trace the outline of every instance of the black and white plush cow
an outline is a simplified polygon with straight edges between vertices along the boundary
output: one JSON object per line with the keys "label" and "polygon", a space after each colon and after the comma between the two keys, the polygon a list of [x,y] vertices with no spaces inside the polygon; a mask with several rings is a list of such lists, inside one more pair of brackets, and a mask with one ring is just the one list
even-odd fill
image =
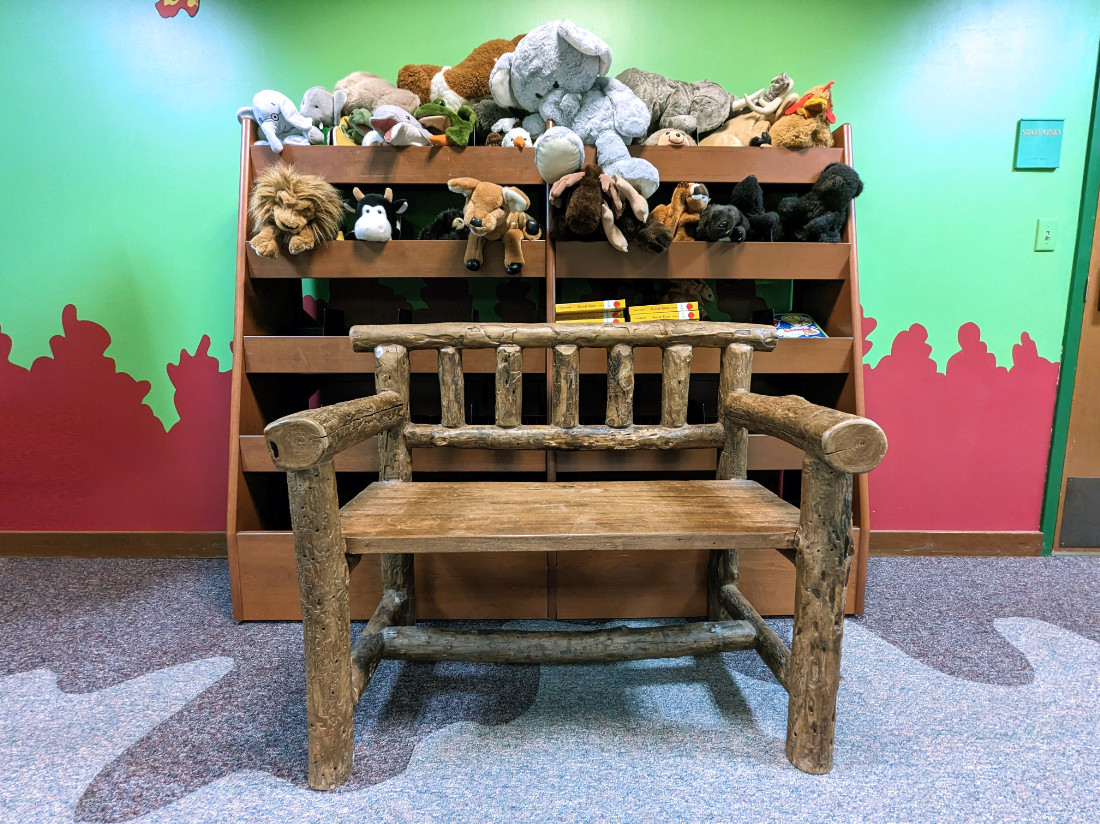
{"label": "black and white plush cow", "polygon": [[408,204],[404,199],[393,201],[392,189],[386,188],[384,195],[372,194],[364,194],[357,187],[352,190],[356,201],[354,209],[347,205],[348,210],[355,214],[355,223],[350,237],[364,241],[384,242],[401,236],[401,215],[407,210]]}

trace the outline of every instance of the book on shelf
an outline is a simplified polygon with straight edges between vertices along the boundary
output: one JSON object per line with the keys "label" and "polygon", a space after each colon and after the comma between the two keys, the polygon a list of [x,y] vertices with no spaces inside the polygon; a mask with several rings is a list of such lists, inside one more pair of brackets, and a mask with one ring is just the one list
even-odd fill
{"label": "book on shelf", "polygon": [[555,316],[559,317],[571,315],[592,315],[607,312],[622,311],[626,309],[626,301],[622,299],[602,300],[555,304]]}
{"label": "book on shelf", "polygon": [[635,312],[654,313],[659,312],[687,310],[698,311],[700,307],[699,301],[684,301],[686,302],[669,303],[633,306],[629,308],[631,312]]}
{"label": "book on shelf", "polygon": [[557,323],[570,324],[610,323],[626,323],[626,318],[620,315],[618,316],[600,316],[596,317],[574,316],[567,316],[558,320]]}
{"label": "book on shelf", "polygon": [[672,319],[685,320],[697,320],[701,319],[701,315],[700,311],[687,309],[658,311],[651,312],[647,311],[636,311],[633,307],[630,311],[630,317],[631,321],[643,321]]}

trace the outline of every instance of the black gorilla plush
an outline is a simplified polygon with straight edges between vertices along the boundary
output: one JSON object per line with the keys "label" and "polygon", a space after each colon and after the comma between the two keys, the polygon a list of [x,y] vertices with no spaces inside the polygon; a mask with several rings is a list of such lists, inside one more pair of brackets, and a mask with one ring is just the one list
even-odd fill
{"label": "black gorilla plush", "polygon": [[695,228],[695,241],[724,241],[741,242],[747,239],[750,227],[749,219],[735,206],[726,204],[717,204],[712,202],[701,214]]}
{"label": "black gorilla plush", "polygon": [[750,175],[733,187],[731,198],[731,204],[738,208],[749,221],[748,241],[767,242],[775,240],[779,223],[779,215],[774,211],[765,211],[762,187],[754,175]]}
{"label": "black gorilla plush", "polygon": [[833,163],[826,166],[807,194],[801,196],[784,198],[779,204],[778,210],[782,240],[839,243],[846,220],[850,201],[863,191],[862,180],[853,168],[843,163]]}
{"label": "black gorilla plush", "polygon": [[418,236],[418,240],[465,240],[468,236],[469,232],[464,223],[462,210],[457,208],[448,208],[439,214],[430,225],[421,230]]}

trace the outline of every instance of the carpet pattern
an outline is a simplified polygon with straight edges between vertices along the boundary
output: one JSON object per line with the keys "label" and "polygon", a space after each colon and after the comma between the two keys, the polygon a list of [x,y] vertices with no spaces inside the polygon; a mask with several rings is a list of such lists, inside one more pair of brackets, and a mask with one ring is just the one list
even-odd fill
{"label": "carpet pattern", "polygon": [[[298,624],[233,624],[225,561],[0,560],[0,769],[0,822],[569,821],[1100,821],[1100,644],[1096,610],[1100,568],[1095,559],[871,559],[866,616],[847,621],[835,768],[829,776],[806,776],[788,765],[783,754],[786,695],[753,653],[587,667],[531,667],[383,662],[357,712],[356,772],[347,786],[327,795],[306,790],[301,638]],[[576,626],[516,621],[516,627]],[[774,621],[782,636],[791,622]]]}

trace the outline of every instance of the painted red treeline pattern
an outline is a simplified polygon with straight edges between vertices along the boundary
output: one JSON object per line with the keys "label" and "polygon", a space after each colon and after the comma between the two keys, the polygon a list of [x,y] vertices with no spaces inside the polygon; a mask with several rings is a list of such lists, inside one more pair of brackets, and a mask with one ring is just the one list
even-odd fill
{"label": "painted red treeline pattern", "polygon": [[63,334],[50,339],[51,356],[37,358],[29,369],[10,363],[11,339],[0,331],[0,453],[5,457],[0,479],[0,530],[218,531],[225,530],[228,460],[230,377],[209,354],[210,340],[205,335],[193,356],[181,351],[180,364],[166,366],[180,419],[168,432],[144,401],[151,385],[116,370],[114,360],[104,355],[111,338],[102,325],[78,319],[75,306],[63,310]]}
{"label": "painted red treeline pattern", "polygon": [[[938,372],[924,326],[916,324],[896,336],[890,352],[874,368],[864,365],[866,413],[883,427],[890,443],[887,456],[870,476],[871,528],[877,530],[1038,531],[1048,458],[1059,365],[1039,356],[1034,342],[1026,332],[1012,351],[1013,367],[1001,367],[982,341],[977,324],[965,323],[958,331],[960,350],[947,361],[945,372]],[[864,323],[864,340],[876,323],[868,317]]]}

